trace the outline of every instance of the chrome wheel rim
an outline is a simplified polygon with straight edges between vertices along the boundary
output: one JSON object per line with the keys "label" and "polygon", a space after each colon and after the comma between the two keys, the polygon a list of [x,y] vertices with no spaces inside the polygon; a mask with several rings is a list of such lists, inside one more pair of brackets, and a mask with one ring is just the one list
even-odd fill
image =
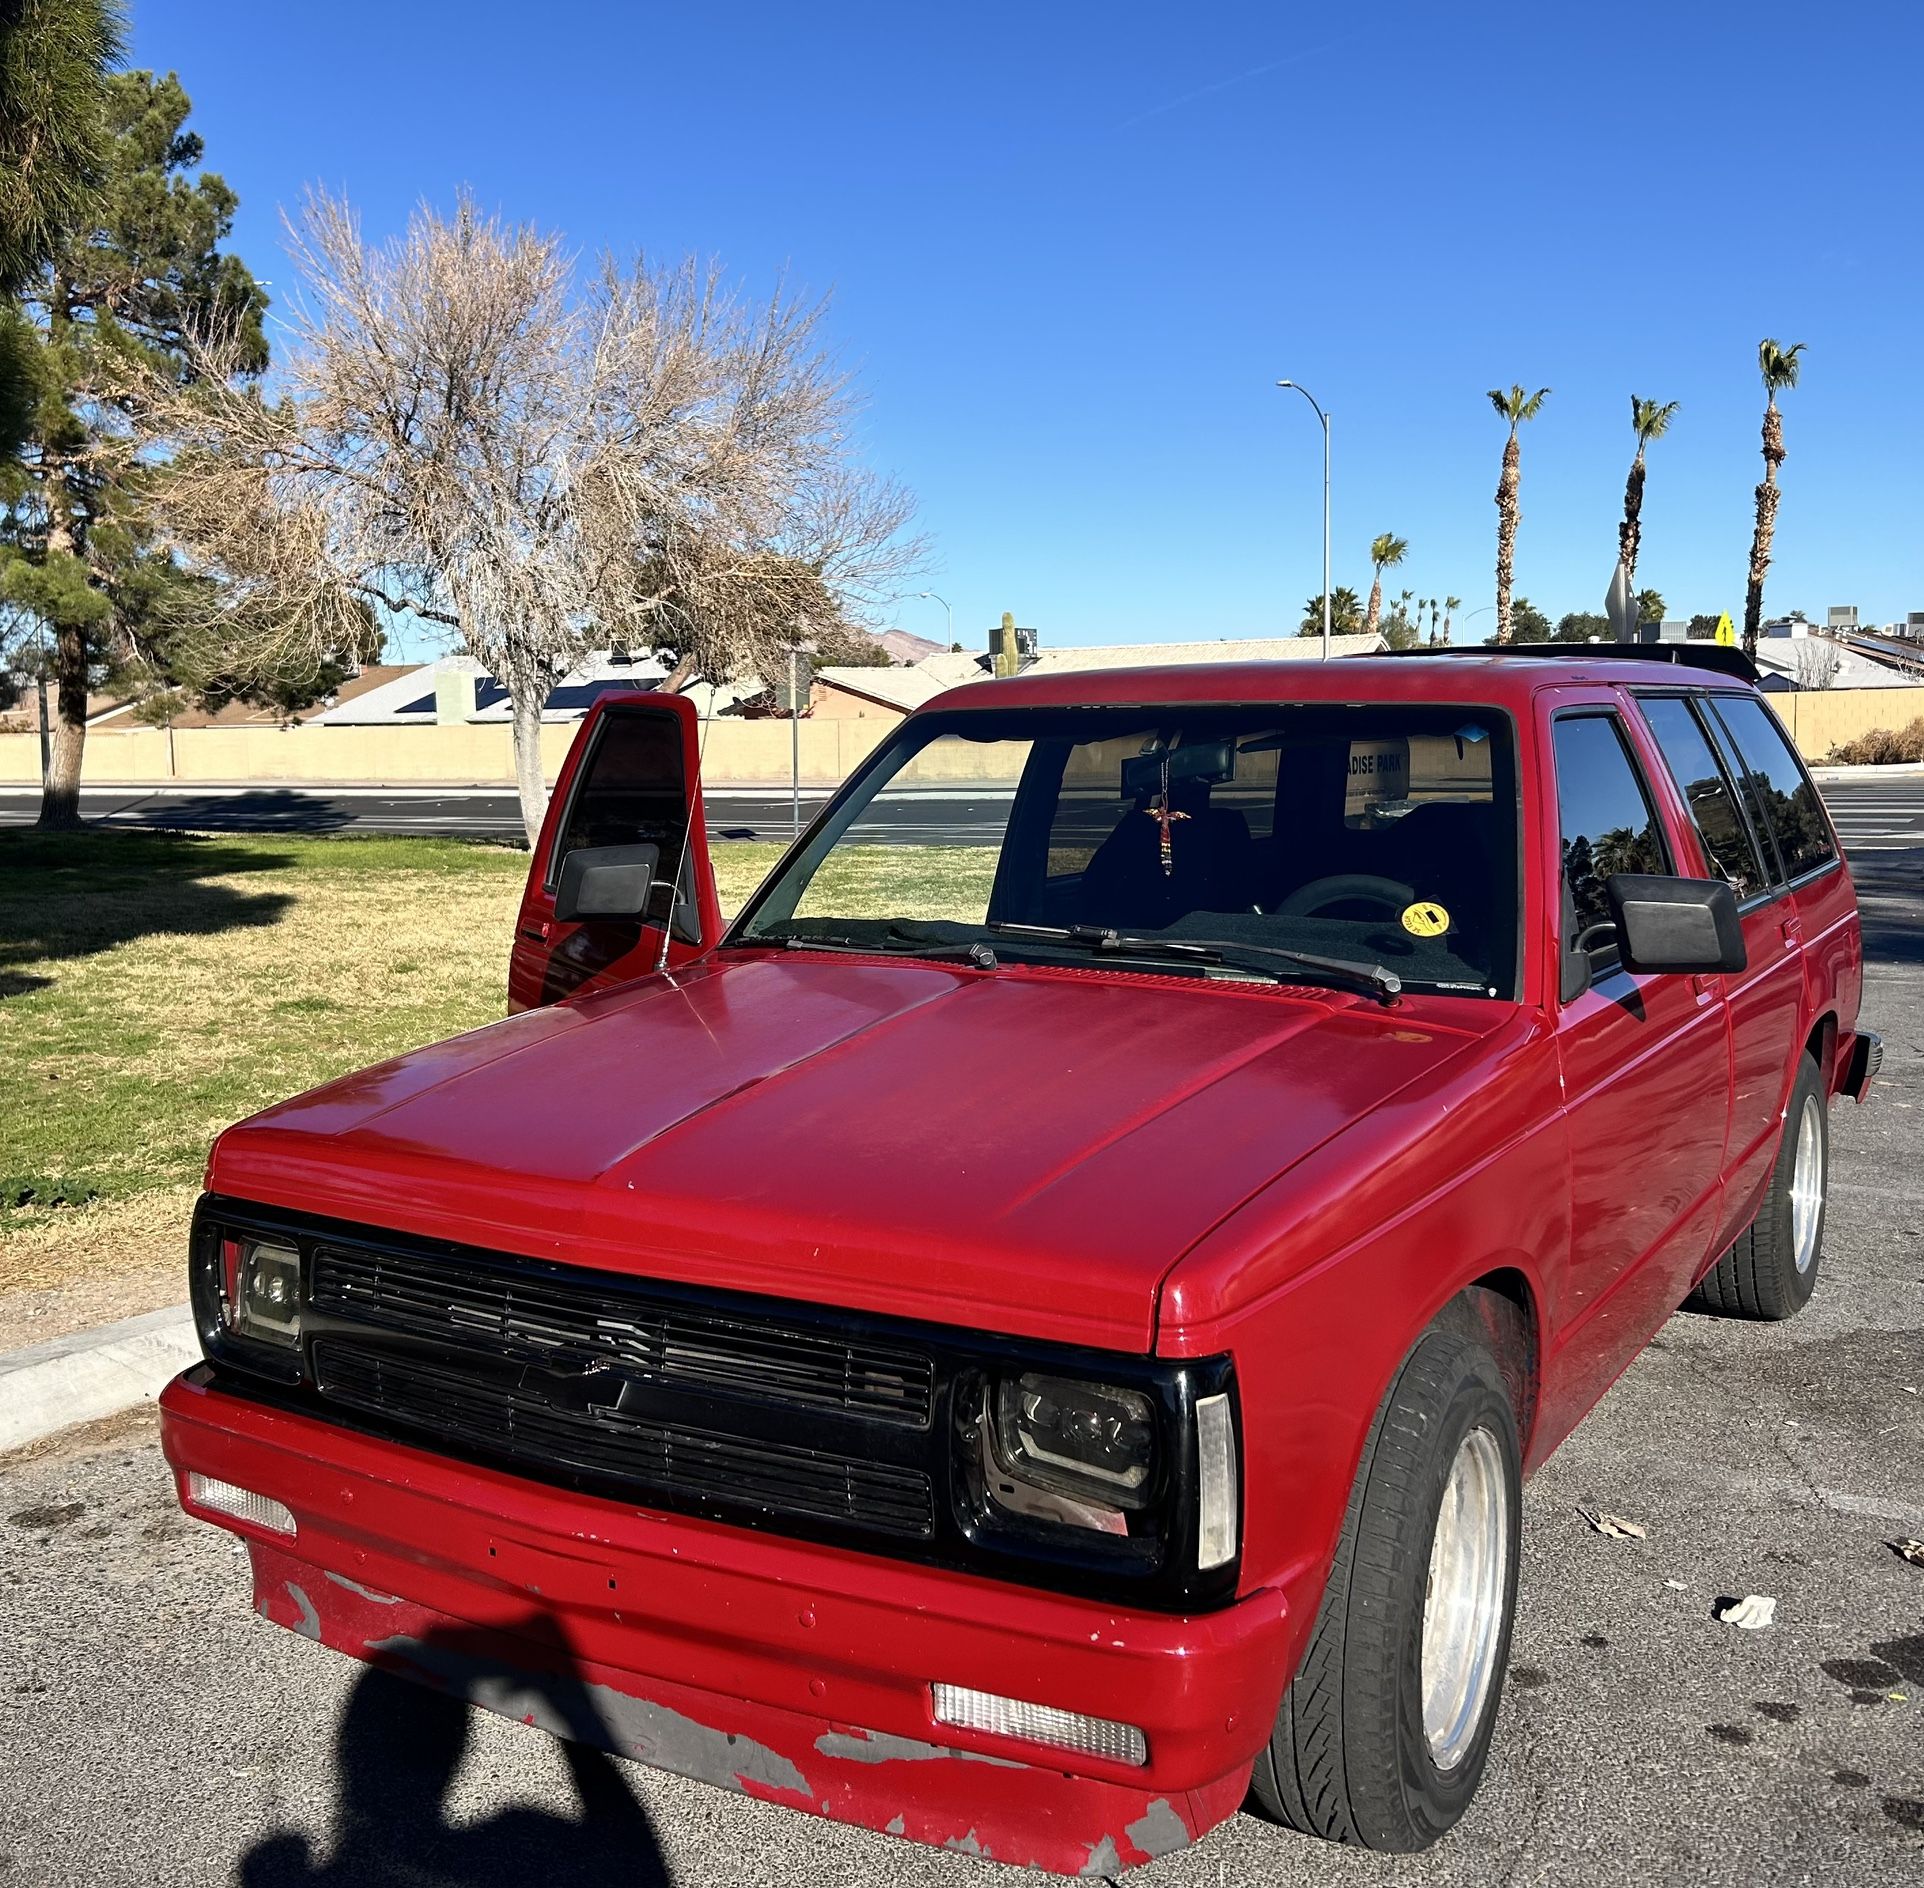
{"label": "chrome wheel rim", "polygon": [[1822,1103],[1815,1094],[1807,1096],[1799,1116],[1790,1191],[1793,1252],[1797,1272],[1807,1273],[1815,1261],[1825,1187]]}
{"label": "chrome wheel rim", "polygon": [[1431,1551],[1423,1617],[1421,1663],[1424,1728],[1432,1759],[1441,1771],[1461,1763],[1481,1727],[1496,1675],[1506,1595],[1510,1536],[1509,1493],[1501,1448],[1490,1430],[1478,1426],[1466,1434],[1453,1461],[1440,1504]]}

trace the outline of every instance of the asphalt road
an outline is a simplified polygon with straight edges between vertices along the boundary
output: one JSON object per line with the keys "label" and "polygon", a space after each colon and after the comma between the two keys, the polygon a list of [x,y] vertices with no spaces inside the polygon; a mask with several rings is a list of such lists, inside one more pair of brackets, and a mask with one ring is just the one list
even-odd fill
{"label": "asphalt road", "polygon": [[[1864,1017],[1887,1038],[1885,1076],[1869,1107],[1839,1106],[1825,1267],[1814,1303],[1789,1325],[1758,1327],[1678,1315],[1531,1484],[1525,1502],[1522,1602],[1492,1767],[1469,1817],[1441,1847],[1414,1859],[1339,1852],[1241,1816],[1194,1849],[1127,1878],[1146,1887],[1484,1888],[1491,1883],[1895,1884],[1924,1873],[1924,1576],[1884,1544],[1924,1533],[1924,1175],[1915,1159],[1924,1107],[1924,933],[1917,921],[1924,848],[1860,859],[1872,969]],[[591,1774],[596,1814],[587,1819],[559,1747],[533,1728],[448,1708],[254,1617],[237,1545],[174,1510],[148,1417],[0,1464],[0,1882],[15,1884],[431,1884],[471,1888],[579,1881],[955,1888],[1036,1879],[829,1824],[623,1764]],[[1777,1597],[1776,1624],[1753,1634],[1717,1622],[1715,1601],[1754,1592]],[[1584,1524],[1582,1504],[1641,1522],[1646,1540],[1608,1540]]]}
{"label": "asphalt road", "polygon": [[[523,832],[515,794],[507,789],[288,788],[265,785],[233,788],[87,789],[82,796],[83,816],[108,825],[217,831],[361,832],[446,835],[519,841]],[[865,832],[894,832],[923,844],[996,844],[1006,823],[1009,793],[963,787],[894,794],[865,823]],[[1924,774],[1880,780],[1858,778],[1824,784],[1823,791],[1850,855],[1924,844]],[[709,789],[704,799],[711,838],[788,839],[793,816],[789,794],[766,789]],[[39,795],[21,788],[0,788],[0,825],[29,823],[38,815]],[[829,796],[827,788],[803,788],[800,817],[805,825]]]}
{"label": "asphalt road", "polygon": [[[83,818],[111,826],[208,831],[412,834],[522,841],[523,831],[517,798],[511,789],[299,788],[260,785],[247,787],[85,789],[82,794]],[[994,843],[1005,826],[1009,796],[959,788],[890,795],[887,812],[870,822],[870,829],[911,834],[922,844]],[[791,837],[795,812],[789,793],[780,789],[705,789],[704,804],[711,839],[746,838],[785,841]],[[31,823],[38,815],[38,791],[0,788],[0,826]],[[831,793],[824,786],[801,789],[799,818],[805,827]]]}

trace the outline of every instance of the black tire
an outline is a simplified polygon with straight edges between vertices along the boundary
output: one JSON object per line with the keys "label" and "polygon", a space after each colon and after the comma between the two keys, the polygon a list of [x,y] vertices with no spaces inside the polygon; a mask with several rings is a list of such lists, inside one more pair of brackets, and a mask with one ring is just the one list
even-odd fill
{"label": "black tire", "polygon": [[1804,1054],[1786,1108],[1785,1126],[1768,1194],[1756,1218],[1691,1293],[1686,1306],[1715,1315],[1765,1320],[1785,1320],[1800,1311],[1812,1295],[1821,1265],[1825,1204],[1820,1195],[1813,1246],[1806,1266],[1799,1270],[1793,1227],[1792,1184],[1797,1156],[1798,1128],[1810,1100],[1817,1104],[1812,1117],[1819,1147],[1821,1184],[1827,1195],[1829,1156],[1827,1102],[1816,1060]]}
{"label": "black tire", "polygon": [[[1446,1316],[1417,1343],[1376,1417],[1363,1452],[1325,1594],[1298,1672],[1283,1699],[1269,1744],[1257,1759],[1251,1786],[1258,1806],[1288,1827],[1334,1841],[1381,1850],[1412,1851],[1428,1847],[1451,1828],[1467,1808],[1481,1778],[1499,1705],[1515,1607],[1521,1479],[1517,1422],[1501,1369],[1484,1344],[1454,1327]],[[1463,1438],[1480,1427],[1496,1442],[1507,1509],[1505,1570],[1491,1681],[1467,1747],[1447,1769],[1439,1768],[1424,1730],[1421,1651],[1431,1548],[1443,1493]]]}

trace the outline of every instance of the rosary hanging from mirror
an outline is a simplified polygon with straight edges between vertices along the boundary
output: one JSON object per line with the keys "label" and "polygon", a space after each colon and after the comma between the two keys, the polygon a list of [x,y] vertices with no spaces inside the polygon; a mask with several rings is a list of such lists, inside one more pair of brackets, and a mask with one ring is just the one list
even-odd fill
{"label": "rosary hanging from mirror", "polygon": [[1165,751],[1161,759],[1160,788],[1156,804],[1142,809],[1159,823],[1159,852],[1161,868],[1166,878],[1173,875],[1172,827],[1174,823],[1188,820],[1191,816],[1186,813],[1172,810],[1170,804],[1170,755]]}

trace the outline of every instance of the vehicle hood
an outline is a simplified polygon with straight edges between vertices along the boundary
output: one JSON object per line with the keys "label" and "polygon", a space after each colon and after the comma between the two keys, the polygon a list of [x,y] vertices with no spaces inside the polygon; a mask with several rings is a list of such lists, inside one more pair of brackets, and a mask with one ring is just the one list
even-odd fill
{"label": "vehicle hood", "polygon": [[712,958],[691,970],[510,1019],[329,1083],[228,1130],[209,1163],[212,1190],[250,1200],[529,1256],[1138,1352],[1153,1347],[1158,1281],[1198,1238],[1305,1154],[1476,1040],[1460,1022],[1424,1021],[1421,1002],[1386,1010],[1358,999],[1123,974],[1016,968],[989,975],[925,964],[760,952]]}

